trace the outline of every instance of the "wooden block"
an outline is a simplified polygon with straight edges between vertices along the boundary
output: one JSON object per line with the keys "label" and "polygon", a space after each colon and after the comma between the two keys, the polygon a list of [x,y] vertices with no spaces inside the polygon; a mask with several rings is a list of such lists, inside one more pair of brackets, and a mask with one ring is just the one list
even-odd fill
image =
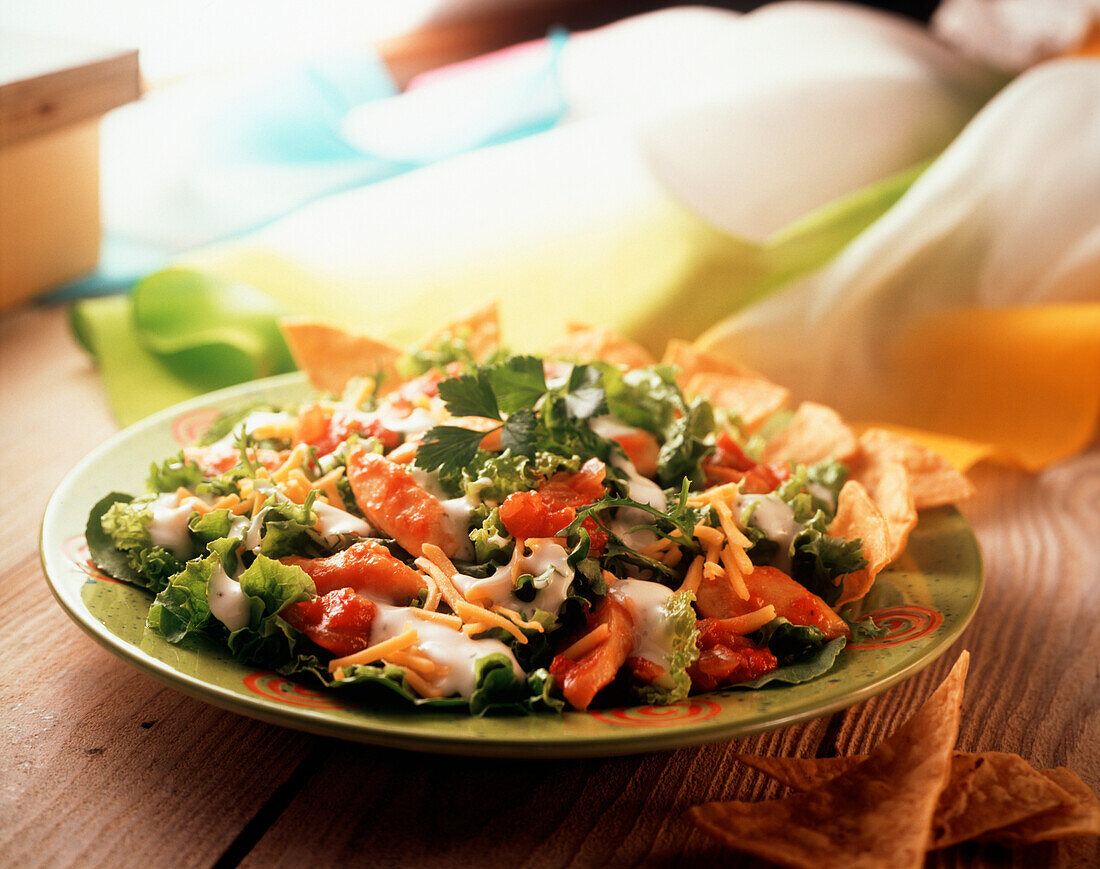
{"label": "wooden block", "polygon": [[0,147],[58,130],[91,118],[97,118],[109,110],[138,98],[140,87],[137,52],[105,48],[0,29]]}
{"label": "wooden block", "polygon": [[140,96],[137,53],[0,30],[0,311],[95,268],[100,243],[98,119],[105,112]]}
{"label": "wooden block", "polygon": [[97,264],[100,236],[98,169],[98,118],[0,148],[0,310],[5,310],[41,291],[88,272]]}

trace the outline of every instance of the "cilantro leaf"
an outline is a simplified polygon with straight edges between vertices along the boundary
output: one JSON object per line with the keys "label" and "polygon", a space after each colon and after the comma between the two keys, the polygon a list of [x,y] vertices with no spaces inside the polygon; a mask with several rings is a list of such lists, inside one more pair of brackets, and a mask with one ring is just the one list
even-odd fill
{"label": "cilantro leaf", "polygon": [[506,413],[514,413],[522,409],[532,409],[541,397],[548,391],[542,361],[534,356],[514,356],[489,370],[488,377],[494,391],[499,408]]}
{"label": "cilantro leaf", "polygon": [[476,458],[481,441],[485,437],[485,433],[452,426],[436,426],[425,434],[424,441],[418,449],[415,461],[416,466],[428,471],[441,470],[458,472]]}
{"label": "cilantro leaf", "polygon": [[455,417],[474,416],[501,420],[501,415],[496,395],[485,369],[479,369],[476,375],[468,374],[442,381],[439,385],[439,393],[450,413]]}

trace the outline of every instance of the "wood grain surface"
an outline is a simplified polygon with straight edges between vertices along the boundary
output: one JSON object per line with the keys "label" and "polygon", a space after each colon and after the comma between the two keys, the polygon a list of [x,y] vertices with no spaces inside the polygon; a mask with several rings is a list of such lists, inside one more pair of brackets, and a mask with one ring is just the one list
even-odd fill
{"label": "wood grain surface", "polygon": [[[50,492],[73,464],[115,430],[91,364],[68,337],[62,310],[31,308],[0,318],[0,557],[0,866],[368,866],[541,867],[758,865],[713,845],[683,822],[683,810],[697,802],[724,798],[757,799],[779,795],[777,787],[736,761],[737,752],[814,756],[865,752],[904,721],[945,674],[954,653],[884,695],[828,718],[744,740],[664,753],[602,760],[561,761],[456,759],[355,745],[267,725],[191,700],[132,670],[91,641],[55,604],[42,576],[37,553],[38,524]],[[980,495],[965,509],[983,546],[988,586],[979,613],[957,647],[973,654],[959,747],[1013,751],[1042,766],[1068,765],[1100,791],[1100,449],[1095,449],[1035,476],[990,467],[974,472]],[[993,845],[964,845],[929,856],[928,866],[1100,866],[1100,846],[1095,838],[1014,849]]]}

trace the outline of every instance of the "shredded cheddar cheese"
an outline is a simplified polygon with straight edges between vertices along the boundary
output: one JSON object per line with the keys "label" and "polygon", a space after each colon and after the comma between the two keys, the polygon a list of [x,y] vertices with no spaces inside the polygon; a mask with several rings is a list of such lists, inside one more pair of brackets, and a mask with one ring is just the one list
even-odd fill
{"label": "shredded cheddar cheese", "polygon": [[334,673],[337,668],[362,664],[369,664],[395,652],[413,645],[418,639],[417,631],[407,623],[405,631],[401,634],[349,655],[333,659],[329,664],[330,673]]}
{"label": "shredded cheddar cheese", "polygon": [[604,642],[610,635],[610,630],[607,624],[601,624],[587,634],[576,641],[561,653],[564,657],[575,661]]}

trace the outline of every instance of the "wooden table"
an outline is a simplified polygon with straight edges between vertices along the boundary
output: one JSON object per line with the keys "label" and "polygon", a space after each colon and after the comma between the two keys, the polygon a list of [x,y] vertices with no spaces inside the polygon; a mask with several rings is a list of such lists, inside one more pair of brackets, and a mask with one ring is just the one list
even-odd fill
{"label": "wooden table", "polygon": [[[952,653],[915,678],[860,706],[811,723],[748,739],[667,753],[588,761],[489,761],[420,755],[341,742],[260,723],[192,700],[137,672],[99,647],[65,616],[45,586],[36,549],[38,526],[50,492],[76,461],[116,430],[92,365],[66,334],[64,311],[30,307],[0,318],[0,530],[0,866],[321,866],[351,864],[370,866],[706,866],[731,860],[682,821],[684,808],[707,799],[772,797],[778,790],[734,760],[737,752],[823,756],[864,752],[906,719],[947,671]],[[973,654],[959,747],[1019,752],[1038,766],[1069,766],[1100,791],[1100,448],[1036,476],[982,467],[973,476],[981,494],[966,509],[985,552],[988,586],[980,611],[958,646]],[[968,844],[930,857],[933,866],[1100,866],[1100,842],[1088,839],[1017,850]]]}

